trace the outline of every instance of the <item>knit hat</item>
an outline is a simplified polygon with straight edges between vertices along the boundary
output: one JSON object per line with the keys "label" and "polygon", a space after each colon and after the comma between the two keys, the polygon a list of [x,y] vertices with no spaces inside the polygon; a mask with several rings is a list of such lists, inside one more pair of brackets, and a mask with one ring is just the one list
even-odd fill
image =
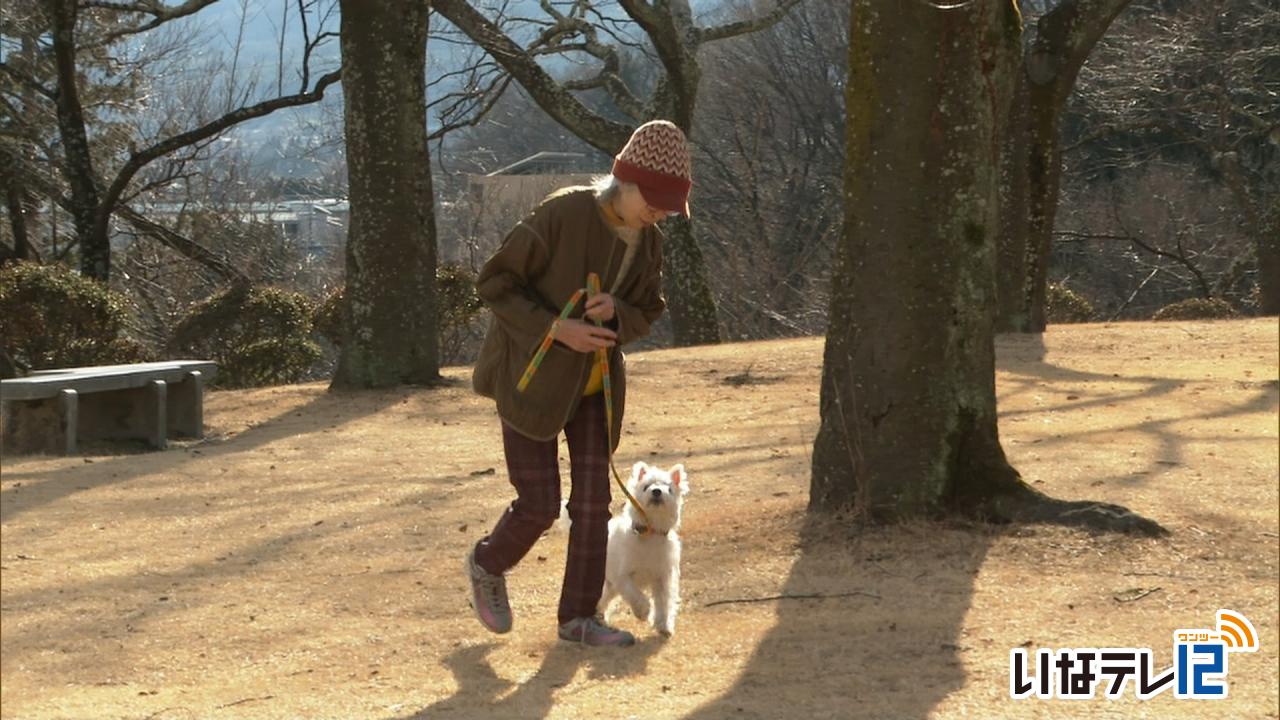
{"label": "knit hat", "polygon": [[689,216],[687,200],[692,184],[690,155],[684,133],[673,123],[661,119],[645,123],[637,128],[614,161],[612,175],[619,180],[636,184],[645,200],[652,207]]}

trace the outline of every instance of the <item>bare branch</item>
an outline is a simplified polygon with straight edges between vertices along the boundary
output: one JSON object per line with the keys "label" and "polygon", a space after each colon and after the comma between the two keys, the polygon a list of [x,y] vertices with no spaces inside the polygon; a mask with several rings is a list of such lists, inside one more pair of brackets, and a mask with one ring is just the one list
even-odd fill
{"label": "bare branch", "polygon": [[786,16],[789,11],[804,0],[778,0],[776,7],[768,13],[757,17],[716,26],[697,29],[697,38],[699,43],[713,42],[759,31],[773,26]]}
{"label": "bare branch", "polygon": [[1066,238],[1076,241],[1101,240],[1116,240],[1128,242],[1131,241],[1137,242],[1133,236],[1128,234],[1123,235],[1107,233],[1097,233],[1077,231],[1061,230],[1055,230],[1052,234],[1056,237]]}
{"label": "bare branch", "polygon": [[[640,26],[653,43],[661,63],[669,76],[678,76],[682,74],[685,53],[680,40],[677,36],[673,18],[670,12],[663,13],[656,7],[643,0],[618,0],[619,4],[627,15]],[[692,53],[696,52],[696,46],[686,49]]]}
{"label": "bare branch", "polygon": [[[626,84],[619,74],[621,65],[616,48],[599,42],[596,33],[596,28],[584,20],[560,16],[556,26],[543,34],[538,43],[531,47],[530,54],[535,56],[576,52],[582,52],[601,60],[602,66],[598,73],[592,78],[562,83],[566,90],[579,91],[598,88],[605,90],[618,108],[633,119],[640,120],[646,117],[646,108]],[[580,34],[585,38],[583,42],[570,44],[562,41],[571,35],[567,27],[573,27],[572,34]]]}
{"label": "bare branch", "polygon": [[650,28],[655,28],[662,22],[662,16],[655,6],[644,0],[617,0],[619,4],[627,15],[648,32]]}
{"label": "bare branch", "polygon": [[216,0],[189,0],[177,6],[169,6],[150,0],[144,0],[140,2],[112,2],[108,0],[83,0],[80,5],[85,8],[99,8],[123,12],[138,13],[152,16],[151,20],[138,26],[123,29],[107,34],[103,39],[106,44],[125,36],[139,34],[153,29],[167,22],[189,16],[218,1]]}
{"label": "bare branch", "polygon": [[[141,232],[224,278],[233,282],[243,282],[248,280],[243,273],[198,243],[168,228],[147,219],[129,207],[122,206],[116,209],[120,217]],[[0,144],[0,158],[6,166],[16,168],[28,186],[68,212],[72,211],[72,199],[62,194],[57,182],[40,168],[23,162],[22,158],[4,146]],[[61,260],[76,244],[70,243],[61,253],[54,252]]]}
{"label": "bare branch", "polygon": [[250,281],[247,276],[224,259],[216,255],[202,245],[171,229],[148,219],[130,207],[120,206],[116,211],[119,216],[140,232],[158,241],[219,275],[226,280],[239,284],[246,284]]}
{"label": "bare branch", "polygon": [[38,93],[51,100],[56,100],[57,96],[56,90],[48,88],[39,82],[39,80],[25,72],[13,67],[11,63],[0,62],[0,71],[8,75],[25,87],[29,88]]}
{"label": "bare branch", "polygon": [[[441,98],[428,103],[428,108],[444,107],[437,114],[445,126],[432,137],[441,137],[453,129],[475,125],[484,117],[505,91],[511,76],[506,74],[493,62],[487,61],[466,69],[447,73],[430,84],[434,85],[445,82],[455,76],[465,75],[469,77],[464,85],[466,89],[449,93]],[[455,122],[459,118],[469,117],[471,119]]]}
{"label": "bare branch", "polygon": [[631,132],[631,127],[605,119],[589,109],[536,62],[529,52],[519,46],[495,24],[463,0],[433,0],[433,8],[477,43],[510,74],[515,77],[543,110],[577,135],[604,152],[612,154],[624,145]]}
{"label": "bare branch", "polygon": [[[310,34],[309,25],[306,12],[307,4],[305,0],[298,0],[298,11],[303,36],[306,40],[302,63],[300,92],[304,92],[309,85],[311,72],[311,62],[314,51],[320,47],[328,38],[337,38],[340,34],[329,31],[319,31],[313,39]],[[328,6],[325,13],[319,20],[318,30],[323,29],[336,11],[337,3]]]}
{"label": "bare branch", "polygon": [[511,76],[506,76],[499,81],[500,85],[490,96],[489,100],[476,112],[471,115],[467,120],[458,122],[444,124],[434,132],[428,135],[428,142],[441,139],[448,133],[466,127],[472,127],[478,124],[501,98],[512,80]]}
{"label": "bare branch", "polygon": [[250,106],[239,108],[202,126],[158,142],[147,148],[133,153],[119,172],[102,199],[98,222],[104,224],[135,174],[149,163],[169,153],[215,136],[236,124],[267,115],[279,109],[309,104],[322,99],[326,88],[340,80],[341,74],[340,69],[319,78],[312,92],[276,98]]}

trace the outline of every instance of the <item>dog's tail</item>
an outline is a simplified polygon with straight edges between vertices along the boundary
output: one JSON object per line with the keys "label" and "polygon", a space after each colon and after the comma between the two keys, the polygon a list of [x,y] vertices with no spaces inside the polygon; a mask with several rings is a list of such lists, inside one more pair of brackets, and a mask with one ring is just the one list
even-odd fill
{"label": "dog's tail", "polygon": [[557,531],[568,533],[572,523],[567,508],[567,501],[562,501],[560,511],[559,517],[554,526]]}

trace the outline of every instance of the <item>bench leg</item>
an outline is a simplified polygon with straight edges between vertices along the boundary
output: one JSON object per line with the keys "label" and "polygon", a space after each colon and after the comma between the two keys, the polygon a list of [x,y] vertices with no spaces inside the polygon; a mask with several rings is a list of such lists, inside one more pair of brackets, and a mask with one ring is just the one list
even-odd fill
{"label": "bench leg", "polygon": [[203,438],[203,397],[204,383],[203,374],[198,371],[188,372],[181,382],[170,385],[167,403],[169,426],[169,437],[174,438],[180,437]]}
{"label": "bench leg", "polygon": [[63,437],[62,450],[64,455],[71,455],[78,452],[79,408],[79,397],[77,391],[73,389],[63,389],[59,395],[59,409],[61,417],[61,426]]}
{"label": "bench leg", "polygon": [[20,402],[15,401],[0,402],[0,446],[0,456],[20,453],[24,452],[19,443],[18,422]]}
{"label": "bench leg", "polygon": [[3,403],[3,451],[5,455],[38,453],[73,454],[78,451],[80,406],[78,392],[67,388],[56,397],[38,400],[7,401]]}
{"label": "bench leg", "polygon": [[165,449],[167,445],[167,383],[162,380],[153,380],[147,385],[146,407],[145,430],[148,442],[157,449]]}

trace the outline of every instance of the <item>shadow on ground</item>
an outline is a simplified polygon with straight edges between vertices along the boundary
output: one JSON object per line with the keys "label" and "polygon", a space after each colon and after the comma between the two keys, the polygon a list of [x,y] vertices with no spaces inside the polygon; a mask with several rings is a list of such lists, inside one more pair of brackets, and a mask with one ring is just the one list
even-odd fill
{"label": "shadow on ground", "polygon": [[607,671],[610,676],[623,678],[644,674],[650,658],[661,648],[661,640],[647,639],[628,649],[611,649],[589,648],[563,642],[553,645],[543,658],[541,666],[529,679],[517,685],[498,676],[492,667],[487,656],[496,646],[495,642],[461,647],[441,660],[454,677],[458,687],[454,694],[407,716],[401,716],[396,720],[433,720],[437,718],[476,718],[477,708],[484,708],[483,717],[498,720],[522,720],[547,717],[555,706],[557,692],[572,681],[582,667],[587,666],[592,673]]}
{"label": "shadow on ground", "polygon": [[[973,594],[973,581],[984,560],[991,538],[985,530],[931,525],[870,529],[851,535],[825,519],[806,520],[799,554],[777,603],[777,622],[758,645],[738,680],[728,691],[685,717],[693,719],[758,718],[924,719],[941,700],[967,683],[959,654],[967,641],[960,634]],[[732,612],[732,605],[707,609],[707,613]]]}

